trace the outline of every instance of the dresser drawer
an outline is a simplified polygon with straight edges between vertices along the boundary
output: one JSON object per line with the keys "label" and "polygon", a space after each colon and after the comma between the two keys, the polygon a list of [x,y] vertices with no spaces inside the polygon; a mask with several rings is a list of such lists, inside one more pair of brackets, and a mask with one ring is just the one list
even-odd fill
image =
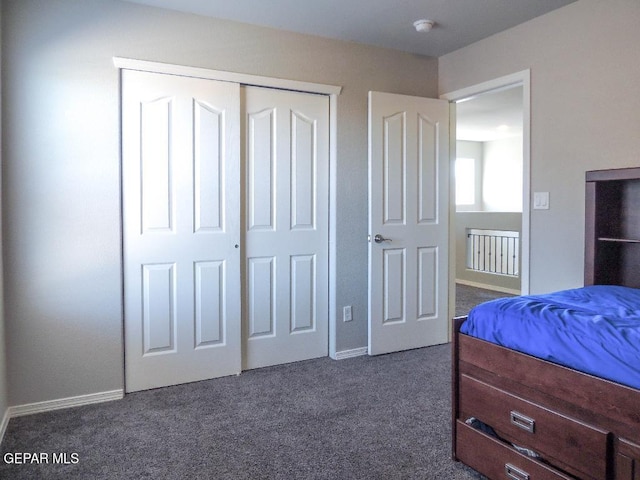
{"label": "dresser drawer", "polygon": [[640,480],[640,445],[637,445],[625,439],[618,439],[616,451],[616,455],[615,480]]}
{"label": "dresser drawer", "polygon": [[478,431],[458,420],[456,424],[456,457],[462,462],[491,479],[524,480],[573,480],[573,477],[568,476],[548,466],[524,456],[505,444]]}
{"label": "dresser drawer", "polygon": [[577,473],[581,477],[600,479],[606,479],[607,466],[608,433],[530,402],[467,376],[463,374],[460,379],[460,413],[466,417],[472,416],[493,427],[502,438],[521,446],[534,450],[546,460],[564,470]]}

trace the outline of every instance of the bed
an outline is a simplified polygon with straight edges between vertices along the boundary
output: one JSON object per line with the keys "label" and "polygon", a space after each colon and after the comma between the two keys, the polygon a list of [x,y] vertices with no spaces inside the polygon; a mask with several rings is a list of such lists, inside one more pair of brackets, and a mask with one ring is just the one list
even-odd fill
{"label": "bed", "polygon": [[[581,338],[584,350],[578,355],[563,342],[551,342],[554,346],[533,342],[522,342],[518,339],[531,339],[533,334],[516,321],[510,327],[521,330],[513,346],[510,340],[500,339],[508,345],[497,345],[495,338],[487,340],[471,336],[479,331],[489,337],[497,335],[491,326],[469,325],[473,322],[464,317],[455,320],[454,355],[454,457],[492,479],[507,478],[518,480],[556,478],[640,480],[640,389],[632,387],[638,383],[640,362],[627,363],[631,355],[613,355],[601,364],[593,363],[594,353],[599,352],[586,334]],[[518,343],[525,343],[541,356],[548,355],[545,359],[515,350],[523,347]],[[508,315],[510,298],[487,307],[497,307]],[[545,297],[534,297],[539,307],[554,310],[555,302],[543,307]],[[588,373],[577,370],[583,363],[596,371]],[[640,327],[636,322],[635,333],[631,331],[628,339],[637,338]],[[519,298],[511,306],[519,309],[524,301]],[[560,331],[559,337],[567,342],[566,332]],[[572,295],[585,293],[572,291]],[[617,381],[605,378],[614,376]],[[615,329],[610,335],[616,337]]]}
{"label": "bed", "polygon": [[[595,256],[600,258],[585,258],[585,287],[546,294],[500,299],[478,306],[467,316],[453,319],[453,457],[492,479],[530,480],[545,479],[640,480],[640,291],[637,279],[640,266],[637,253],[629,254],[611,242],[613,235],[592,234],[593,220],[589,215],[598,215],[597,201],[590,197],[589,174],[587,172],[587,257]],[[606,175],[598,172],[591,176],[599,181],[621,182],[620,171],[608,171]],[[596,284],[598,268],[608,272],[606,285]],[[640,248],[637,242],[625,241],[622,248]],[[626,168],[622,180],[640,173]],[[623,274],[615,276],[611,273],[616,267]],[[609,225],[613,217],[610,213],[604,217]],[[616,208],[624,207],[625,198]],[[606,184],[605,188],[611,191],[612,184]]]}

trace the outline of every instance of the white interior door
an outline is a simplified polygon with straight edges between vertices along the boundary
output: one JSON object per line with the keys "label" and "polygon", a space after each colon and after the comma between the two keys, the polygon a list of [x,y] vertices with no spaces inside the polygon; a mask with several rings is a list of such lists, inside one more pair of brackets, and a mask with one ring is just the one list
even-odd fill
{"label": "white interior door", "polygon": [[449,114],[448,101],[376,92],[369,92],[369,337],[368,352],[372,355],[448,342],[448,276]]}
{"label": "white interior door", "polygon": [[245,170],[245,224],[246,232],[243,346],[243,368],[248,369],[319,357],[328,355],[328,242],[329,102],[326,96],[254,87],[242,87],[242,99]]}
{"label": "white interior door", "polygon": [[133,391],[239,373],[241,368],[240,295],[240,227],[239,88],[238,84],[175,76],[123,70],[122,74],[123,218],[126,390]]}

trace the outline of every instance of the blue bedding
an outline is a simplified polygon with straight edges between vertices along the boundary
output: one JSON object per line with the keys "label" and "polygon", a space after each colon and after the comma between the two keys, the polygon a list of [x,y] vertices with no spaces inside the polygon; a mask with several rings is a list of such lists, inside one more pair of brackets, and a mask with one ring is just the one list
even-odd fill
{"label": "blue bedding", "polygon": [[460,332],[524,353],[635,388],[640,389],[640,289],[617,286],[591,286],[582,288],[561,291],[548,294],[503,298],[484,303],[471,310],[467,321],[462,324]]}

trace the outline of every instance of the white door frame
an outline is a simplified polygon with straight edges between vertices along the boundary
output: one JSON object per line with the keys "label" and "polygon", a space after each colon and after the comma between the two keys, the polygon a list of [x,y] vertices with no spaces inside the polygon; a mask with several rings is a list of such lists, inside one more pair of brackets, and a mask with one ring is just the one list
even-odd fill
{"label": "white door frame", "polygon": [[244,85],[248,85],[298,91],[302,92],[327,95],[329,99],[329,243],[328,247],[329,257],[329,302],[328,309],[329,335],[328,342],[330,358],[336,359],[336,330],[337,326],[336,303],[336,194],[337,150],[336,146],[337,132],[337,98],[343,87],[331,85],[267,77],[231,72],[163,63],[117,57],[113,57],[114,66],[120,70],[125,69],[200,78],[238,83]]}
{"label": "white door frame", "polygon": [[[521,294],[525,295],[529,293],[530,283],[530,192],[531,185],[530,176],[530,122],[531,118],[530,97],[530,69],[521,71],[441,95],[439,97],[452,102],[450,120],[451,124],[450,133],[451,148],[450,153],[452,165],[452,173],[456,154],[455,147],[455,128],[456,124],[455,103],[463,100],[467,100],[479,95],[516,86],[522,86],[523,90],[523,191],[521,254]],[[450,238],[455,238],[455,223],[454,219],[456,209],[454,195],[454,189],[452,186],[450,200],[450,211],[451,219]],[[455,278],[453,274],[450,279],[450,304],[454,303],[455,295]],[[455,273],[455,248],[450,248],[450,267]],[[450,305],[451,312],[455,310],[455,306]],[[453,185],[453,174],[451,180]]]}

